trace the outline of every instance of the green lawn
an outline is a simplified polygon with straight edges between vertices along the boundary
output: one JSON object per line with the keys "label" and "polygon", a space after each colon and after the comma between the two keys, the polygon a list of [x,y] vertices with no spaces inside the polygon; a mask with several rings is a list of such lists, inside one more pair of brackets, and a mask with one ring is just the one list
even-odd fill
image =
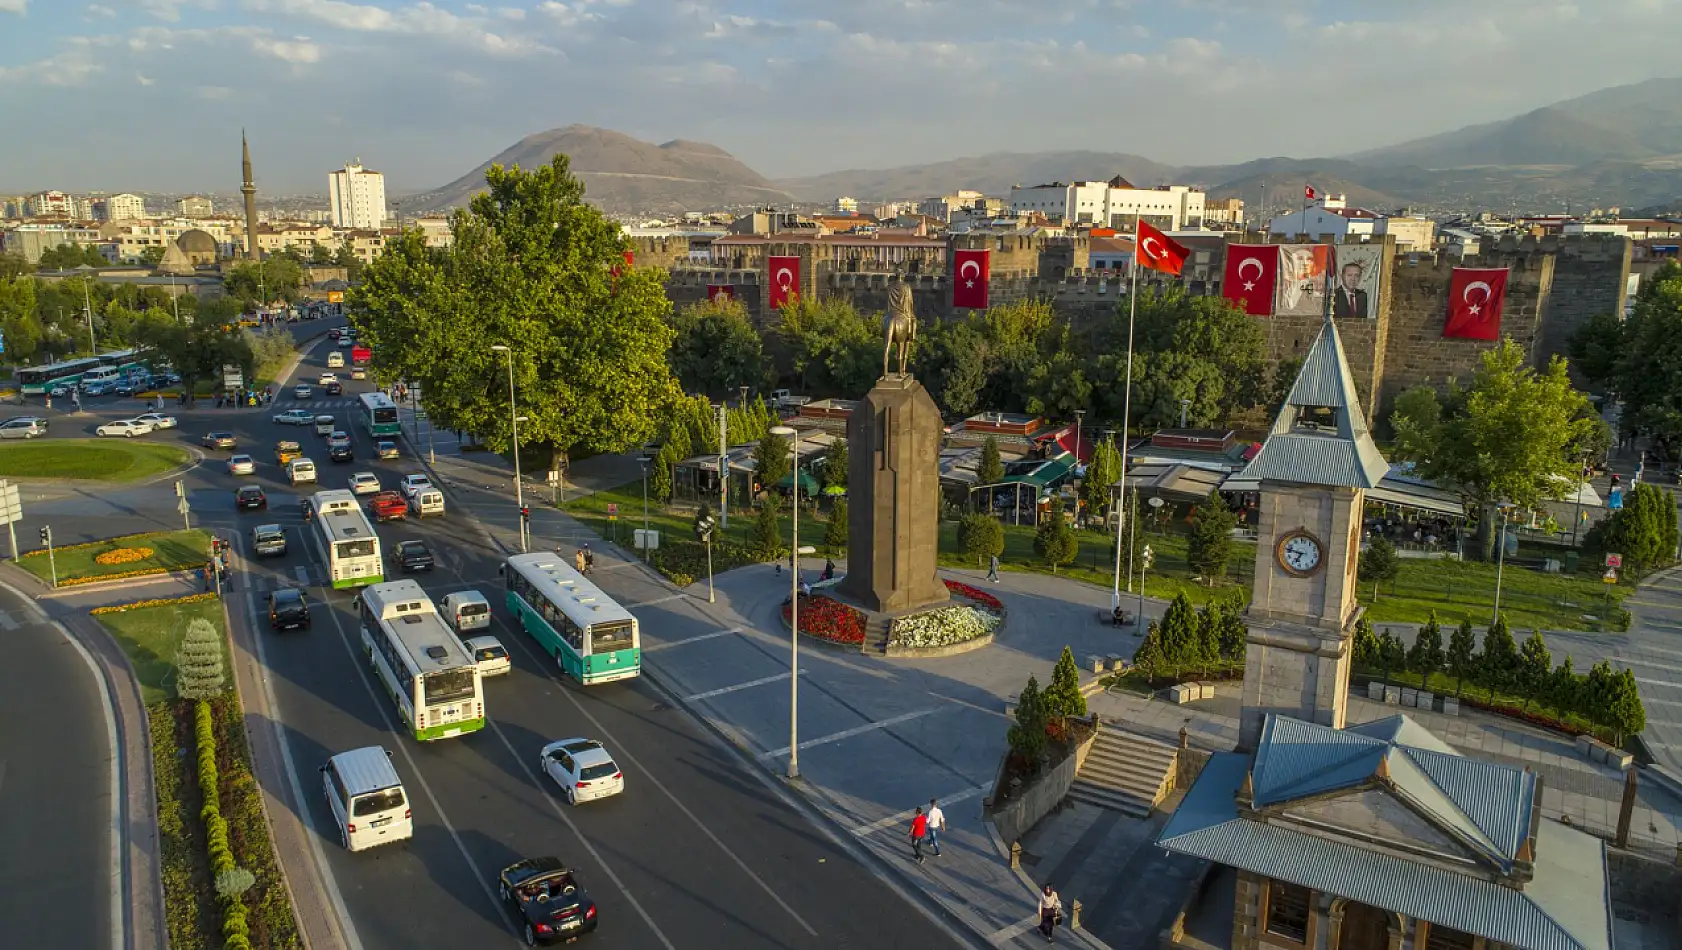
{"label": "green lawn", "polygon": [[50,439],[0,442],[0,477],[77,479],[130,482],[152,477],[189,463],[192,456],[177,445],[145,441],[106,439]]}
{"label": "green lawn", "polygon": [[[633,542],[635,530],[644,527],[641,480],[617,488],[592,494],[581,499],[569,499],[562,508],[606,538],[615,539],[628,548]],[[650,498],[648,510],[648,528],[661,532],[662,540],[693,540],[693,510],[669,510]],[[745,542],[749,537],[757,512],[732,509],[722,540]],[[810,516],[810,509],[803,509],[801,515],[801,544],[820,546],[826,527],[825,521]],[[789,531],[791,513],[785,506],[780,515],[783,532]],[[608,504],[618,504],[618,519],[610,521],[607,511]]]}
{"label": "green lawn", "polygon": [[[207,531],[195,529],[188,531],[161,532],[55,550],[52,561],[56,562],[57,575],[61,583],[72,578],[93,577],[159,568],[171,571],[201,568],[209,559],[210,536]],[[52,568],[46,549],[42,548],[22,555],[15,563],[44,580],[51,580]],[[153,556],[138,561],[107,565],[94,562],[97,556],[118,548],[140,548],[151,548]]]}
{"label": "green lawn", "polygon": [[142,608],[121,612],[95,615],[129,656],[141,686],[144,702],[149,705],[175,696],[175,653],[187,624],[196,617],[208,620],[220,631],[225,631],[222,604],[217,600]]}

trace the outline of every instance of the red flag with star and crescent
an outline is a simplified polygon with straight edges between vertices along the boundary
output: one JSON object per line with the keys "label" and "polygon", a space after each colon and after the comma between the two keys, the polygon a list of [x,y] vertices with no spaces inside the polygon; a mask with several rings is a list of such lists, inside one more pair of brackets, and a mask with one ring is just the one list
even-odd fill
{"label": "red flag with star and crescent", "polygon": [[954,253],[954,275],[953,306],[974,309],[987,309],[989,301],[990,251],[985,249],[957,249]]}
{"label": "red flag with star and crescent", "polygon": [[734,285],[728,285],[708,284],[707,289],[707,298],[714,303],[722,303],[734,299]]}
{"label": "red flag with star and crescent", "polygon": [[786,303],[796,301],[799,297],[801,260],[798,256],[768,256],[767,261],[767,269],[769,280],[769,289],[768,302],[771,309],[779,309]]}
{"label": "red flag with star and crescent", "polygon": [[1180,276],[1189,253],[1188,249],[1142,219],[1138,224],[1135,247],[1135,257],[1137,265],[1174,276]]}
{"label": "red flag with star and crescent", "polygon": [[1454,268],[1451,277],[1446,321],[1443,332],[1443,337],[1493,341],[1499,338],[1500,326],[1509,268],[1492,269]]}
{"label": "red flag with star and crescent", "polygon": [[1223,296],[1241,306],[1248,315],[1269,316],[1273,313],[1275,293],[1279,270],[1279,247],[1275,245],[1255,245],[1233,244],[1227,247],[1225,268],[1222,287]]}

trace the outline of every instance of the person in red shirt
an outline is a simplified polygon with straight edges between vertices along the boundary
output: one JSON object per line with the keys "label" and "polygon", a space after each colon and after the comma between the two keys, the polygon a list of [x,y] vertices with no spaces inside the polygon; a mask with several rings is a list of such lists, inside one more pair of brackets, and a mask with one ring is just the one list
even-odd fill
{"label": "person in red shirt", "polygon": [[927,832],[927,818],[919,805],[915,810],[910,831],[910,837],[914,859],[920,864],[924,862],[924,857],[922,853],[922,848]]}

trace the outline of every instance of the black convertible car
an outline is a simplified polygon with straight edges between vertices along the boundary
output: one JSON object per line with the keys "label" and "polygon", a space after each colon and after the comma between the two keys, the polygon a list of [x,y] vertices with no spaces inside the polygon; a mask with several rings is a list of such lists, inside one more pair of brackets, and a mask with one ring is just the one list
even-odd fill
{"label": "black convertible car", "polygon": [[499,892],[502,899],[517,917],[525,942],[530,946],[571,940],[595,930],[598,922],[596,904],[574,877],[574,872],[554,856],[524,859],[503,869],[499,875]]}

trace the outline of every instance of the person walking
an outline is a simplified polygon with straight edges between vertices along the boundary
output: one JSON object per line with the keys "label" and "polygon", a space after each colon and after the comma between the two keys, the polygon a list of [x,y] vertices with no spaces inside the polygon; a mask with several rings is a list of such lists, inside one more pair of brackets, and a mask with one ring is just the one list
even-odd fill
{"label": "person walking", "polygon": [[998,568],[999,570],[999,559],[997,555],[992,555],[990,558],[987,580],[995,583],[999,583]]}
{"label": "person walking", "polygon": [[575,552],[574,560],[576,570],[581,574],[585,573],[586,565],[584,550],[580,549]]}
{"label": "person walking", "polygon": [[922,852],[922,848],[928,829],[928,819],[919,805],[915,810],[910,829],[910,840],[913,856],[917,863],[922,864],[925,860]]}
{"label": "person walking", "polygon": [[1040,921],[1039,930],[1048,942],[1053,942],[1055,926],[1061,921],[1062,911],[1060,897],[1054,890],[1051,884],[1047,882],[1044,886],[1038,902]]}
{"label": "person walking", "polygon": [[835,573],[835,565],[832,559],[826,559],[825,567],[822,574],[822,580],[826,581],[833,580]]}
{"label": "person walking", "polygon": [[584,564],[584,572],[589,573],[593,571],[594,561],[594,554],[588,543],[583,544]]}
{"label": "person walking", "polygon": [[927,842],[935,856],[941,856],[939,841],[940,834],[944,832],[946,825],[944,814],[936,799],[931,799],[929,805],[926,837]]}

